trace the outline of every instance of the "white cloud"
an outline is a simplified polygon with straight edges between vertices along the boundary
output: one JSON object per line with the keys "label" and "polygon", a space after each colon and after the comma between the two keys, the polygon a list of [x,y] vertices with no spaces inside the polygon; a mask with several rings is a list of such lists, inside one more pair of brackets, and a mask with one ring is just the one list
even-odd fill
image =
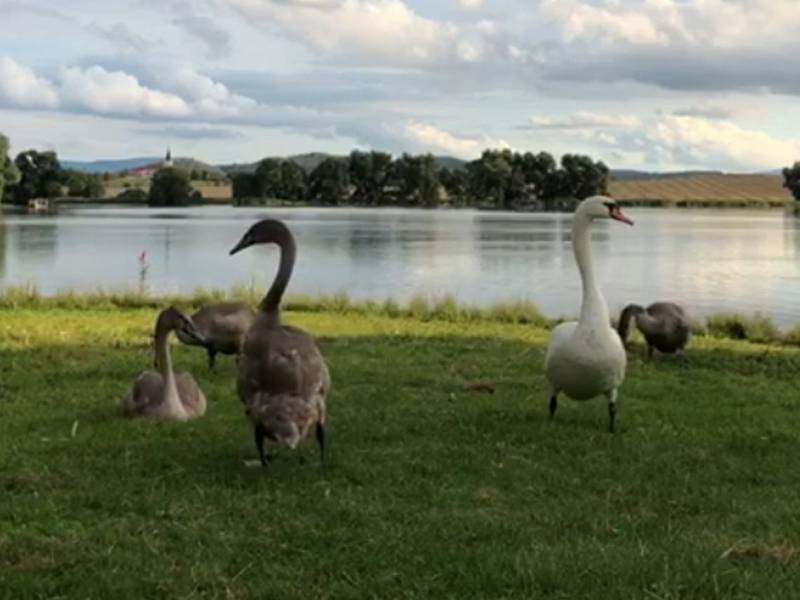
{"label": "white cloud", "polygon": [[483,0],[459,0],[460,5],[464,8],[468,10],[473,10],[479,8],[483,5]]}
{"label": "white cloud", "polygon": [[527,128],[544,129],[574,129],[597,128],[610,128],[633,129],[641,126],[641,120],[634,115],[628,115],[622,114],[616,115],[602,114],[585,111],[578,111],[572,115],[565,117],[534,116],[529,121]]}
{"label": "white cloud", "polygon": [[778,39],[790,40],[800,22],[800,13],[796,0],[697,0],[689,2],[678,0],[605,0],[590,2],[586,0],[545,0],[540,4],[543,13],[557,23],[567,41],[593,39],[637,45],[652,45],[663,46],[678,43],[688,43],[701,47],[731,48],[745,46],[768,39],[774,44]]}
{"label": "white cloud", "polygon": [[0,102],[24,108],[55,108],[58,104],[58,97],[52,84],[47,80],[36,75],[33,70],[16,62],[8,57],[0,57]]}
{"label": "white cloud", "polygon": [[566,39],[573,40],[577,38],[596,37],[606,41],[620,40],[631,44],[642,45],[665,45],[669,40],[667,33],[661,30],[655,20],[636,6],[626,9],[624,2],[608,2],[603,7],[575,0],[543,0],[541,7],[545,14],[559,24]]}
{"label": "white cloud", "polygon": [[191,114],[190,106],[179,96],[152,89],[142,85],[135,76],[119,71],[110,72],[99,66],[93,66],[86,69],[71,67],[63,68],[61,74],[61,92],[64,102],[105,114],[117,114],[144,115],[166,117],[182,117]]}
{"label": "white cloud", "polygon": [[441,152],[465,158],[476,158],[482,150],[489,147],[496,148],[506,148],[510,145],[502,140],[493,140],[484,136],[477,137],[459,136],[429,124],[422,123],[415,121],[411,121],[406,124],[404,132],[406,138],[419,150],[437,153]]}
{"label": "white cloud", "polygon": [[189,68],[180,68],[163,75],[163,79],[169,83],[173,91],[192,102],[195,103],[200,112],[206,115],[216,117],[229,117],[241,115],[248,111],[257,108],[258,104],[255,100],[232,92],[223,84],[216,81]]}
{"label": "white cloud", "polygon": [[464,37],[456,25],[419,16],[403,0],[227,0],[248,18],[276,26],[284,33],[313,50],[355,57],[364,62],[380,62],[394,64],[428,64],[442,62],[474,62],[481,50]]}
{"label": "white cloud", "polygon": [[658,122],[647,137],[655,146],[656,152],[670,157],[677,163],[693,163],[706,166],[711,165],[725,165],[731,168],[772,168],[793,162],[800,154],[800,140],[775,138],[764,132],[743,128],[732,122],[685,116],[669,116]]}

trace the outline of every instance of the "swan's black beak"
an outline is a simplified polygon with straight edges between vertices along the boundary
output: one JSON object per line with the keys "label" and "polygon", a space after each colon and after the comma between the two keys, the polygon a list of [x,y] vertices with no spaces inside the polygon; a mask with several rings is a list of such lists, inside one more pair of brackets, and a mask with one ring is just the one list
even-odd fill
{"label": "swan's black beak", "polygon": [[620,208],[616,205],[609,206],[609,214],[610,218],[627,224],[633,226],[634,222],[623,214]]}
{"label": "swan's black beak", "polygon": [[249,241],[248,241],[246,236],[240,240],[234,248],[230,250],[229,255],[233,255],[242,250],[250,245]]}
{"label": "swan's black beak", "polygon": [[199,332],[195,326],[191,321],[187,320],[181,328],[181,332],[190,340],[199,345],[204,345],[206,341],[204,336]]}

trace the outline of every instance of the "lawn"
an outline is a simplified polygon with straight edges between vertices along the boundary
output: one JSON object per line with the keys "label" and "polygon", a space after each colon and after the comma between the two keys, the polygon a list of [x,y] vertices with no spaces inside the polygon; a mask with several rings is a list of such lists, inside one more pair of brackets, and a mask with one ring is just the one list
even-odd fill
{"label": "lawn", "polygon": [[156,312],[150,308],[39,308],[0,309],[0,598],[40,598],[626,598],[791,598],[800,590],[800,414],[796,381],[800,367],[800,349],[700,337],[693,340],[686,369],[666,356],[646,363],[641,346],[632,349],[628,377],[621,391],[617,434],[607,434],[604,400],[579,404],[563,399],[554,422],[548,422],[542,368],[546,329],[498,322],[419,320],[364,313],[288,312],[286,320],[315,332],[333,373],[334,387],[330,403],[330,466],[323,475],[313,443],[304,448],[305,463],[283,449],[267,471],[244,464],[256,456],[251,431],[235,393],[234,360],[225,356],[209,374],[202,350],[173,345],[175,368],[191,370],[210,400],[205,418],[182,424],[123,420],[115,405],[139,370],[152,365],[149,337]]}

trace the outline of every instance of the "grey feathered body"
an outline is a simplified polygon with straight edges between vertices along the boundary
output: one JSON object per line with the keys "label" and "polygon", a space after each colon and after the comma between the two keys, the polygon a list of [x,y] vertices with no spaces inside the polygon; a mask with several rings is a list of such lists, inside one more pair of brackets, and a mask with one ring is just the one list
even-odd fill
{"label": "grey feathered body", "polygon": [[266,437],[292,448],[307,436],[312,426],[326,423],[326,400],[331,384],[328,368],[312,336],[298,328],[276,324],[274,315],[260,314],[246,336],[240,361],[237,388],[238,394],[246,409],[247,414],[254,424],[263,427]]}
{"label": "grey feathered body", "polygon": [[122,401],[122,410],[124,415],[131,417],[141,417],[157,419],[170,419],[195,418],[201,416],[205,413],[207,404],[205,396],[192,376],[187,372],[178,372],[174,374],[178,399],[186,415],[177,414],[165,397],[164,379],[160,373],[150,370],[146,370],[139,374],[132,387],[126,394]]}
{"label": "grey feathered body", "polygon": [[628,323],[631,317],[635,319],[636,325],[644,337],[648,345],[664,353],[673,353],[683,350],[688,342],[690,335],[690,321],[683,308],[672,302],[657,302],[651,304],[644,309],[637,305],[629,305],[623,311],[620,318],[620,334],[623,339],[627,338]]}
{"label": "grey feathered body", "polygon": [[179,329],[177,335],[181,342],[191,345],[201,345],[216,352],[224,354],[235,354],[240,353],[246,333],[252,324],[255,317],[255,312],[248,304],[241,302],[221,302],[203,306],[190,317],[205,340],[203,344],[187,338]]}

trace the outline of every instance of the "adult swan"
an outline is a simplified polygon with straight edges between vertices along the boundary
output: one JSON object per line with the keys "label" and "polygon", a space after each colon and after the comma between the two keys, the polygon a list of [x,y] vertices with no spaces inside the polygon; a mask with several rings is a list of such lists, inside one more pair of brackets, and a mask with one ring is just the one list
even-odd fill
{"label": "adult swan", "polygon": [[582,201],[574,213],[572,229],[573,250],[582,280],[582,302],[579,320],[560,324],[553,330],[545,359],[545,372],[550,385],[549,412],[551,420],[556,412],[558,394],[563,392],[575,400],[587,400],[601,394],[605,395],[608,401],[609,431],[613,433],[618,389],[624,378],[626,366],[626,353],[618,333],[611,327],[608,309],[597,283],[593,266],[589,242],[589,227],[594,219],[613,219],[633,226],[633,221],[624,216],[614,199],[602,196],[593,196]]}

